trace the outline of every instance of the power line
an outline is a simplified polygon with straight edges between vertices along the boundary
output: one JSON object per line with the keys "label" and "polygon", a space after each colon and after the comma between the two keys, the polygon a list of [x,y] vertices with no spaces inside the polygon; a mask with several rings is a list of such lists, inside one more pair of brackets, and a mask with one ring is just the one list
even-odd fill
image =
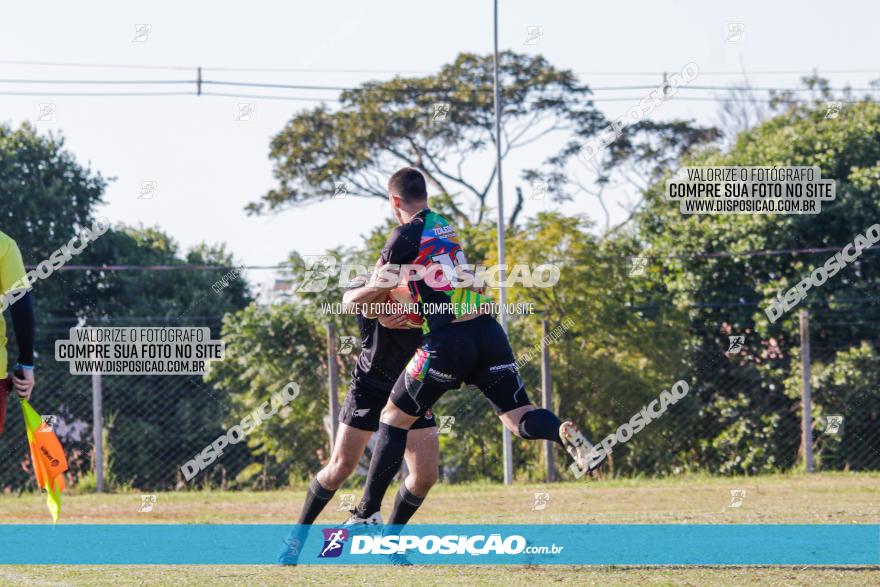
{"label": "power line", "polygon": [[45,92],[41,93],[29,92],[7,91],[0,91],[0,95],[17,96],[44,97],[62,96],[69,97],[136,97],[159,96],[193,96],[194,92],[188,91],[166,92],[53,92]]}
{"label": "power line", "polygon": [[[0,96],[58,97],[139,97],[162,96],[197,96],[196,91],[158,92],[68,92],[48,91],[44,92],[22,91],[0,91]],[[314,97],[224,92],[208,92],[203,91],[201,95],[208,96],[242,98],[261,100],[299,101],[323,103],[328,102],[341,102],[341,97]],[[780,100],[758,98],[745,98],[713,96],[676,96],[663,99],[669,102],[727,102],[776,103]],[[588,101],[599,103],[621,102],[636,103],[645,98],[643,95],[621,97],[590,97]],[[809,104],[816,102],[811,99],[785,98],[784,103]],[[835,97],[835,101],[845,104],[861,103],[861,99],[847,100]],[[526,101],[521,103],[526,105],[534,102]],[[459,104],[467,101],[458,100]]]}
{"label": "power line", "polygon": [[[689,84],[675,87],[675,91],[684,90],[735,91],[787,92],[817,92],[826,90],[833,92],[842,92],[846,91],[859,92],[875,92],[880,91],[880,87],[862,88],[852,88],[848,87],[842,88],[771,87],[737,86],[701,85],[695,85]],[[597,86],[588,88],[592,91],[613,91],[636,90],[651,90],[663,87],[659,85],[630,85],[628,86]]]}
{"label": "power line", "polygon": [[[161,96],[196,96],[195,92],[187,91],[173,92],[33,92],[0,91],[0,95],[40,97],[51,97],[55,96],[72,97],[138,97]],[[337,97],[315,97],[216,92],[203,92],[201,94],[207,96],[241,98],[259,100],[299,101],[321,103],[342,101]],[[769,99],[740,99],[707,96],[699,97],[690,97],[683,96],[665,99],[668,101],[723,102],[725,101],[742,102],[773,103],[777,101]],[[635,103],[644,98],[643,96],[633,96],[630,97],[590,98],[591,102],[603,103],[610,102],[622,102]],[[785,103],[809,104],[815,101],[804,99],[786,99]],[[853,104],[862,100],[844,100],[839,99],[835,101],[847,104]]]}
{"label": "power line", "polygon": [[[760,103],[776,103],[782,101],[786,103],[807,104],[815,102],[815,100],[804,98],[789,98],[781,99],[759,98],[740,98],[733,96],[675,96],[673,97],[663,98],[664,102],[686,101],[707,102],[737,102]],[[591,97],[589,100],[593,102],[638,102],[646,97],[642,95],[637,96],[617,97],[606,98],[598,97]],[[863,101],[859,99],[846,100],[835,97],[835,101],[847,104],[853,104]]]}
{"label": "power line", "polygon": [[[809,75],[830,74],[834,75],[841,74],[871,74],[880,75],[880,68],[875,69],[840,69],[782,70],[754,70],[700,71],[699,76],[738,76],[769,75]],[[665,71],[579,71],[573,72],[579,75],[614,76],[660,76],[671,71],[678,71],[673,68]]]}
{"label": "power line", "polygon": [[436,72],[428,70],[401,70],[379,69],[332,69],[310,68],[285,68],[281,67],[277,68],[267,67],[209,67],[203,68],[207,70],[227,72],[256,73],[303,73],[344,74],[367,74],[372,75],[377,74],[392,75],[428,75]]}
{"label": "power line", "polygon": [[[169,316],[102,316],[100,317],[91,317],[88,319],[104,322],[128,322],[134,320],[165,320],[170,321],[179,319],[179,317]],[[75,322],[79,320],[79,316],[49,316],[40,320],[49,323],[55,323],[59,322],[66,323],[71,321]],[[186,318],[191,319],[214,320],[221,316],[222,319],[222,314],[209,316],[199,316],[186,314]]]}
{"label": "power line", "polygon": [[[284,89],[309,90],[332,91],[368,91],[372,88],[360,88],[340,86],[326,86],[314,85],[292,84],[285,84],[258,82],[244,82],[217,80],[205,80],[201,83],[205,85],[212,85],[242,87],[257,88]],[[388,88],[389,91],[406,92],[418,91],[414,88]],[[436,91],[453,91],[450,88]],[[428,91],[435,91],[431,89]]]}
{"label": "power line", "polygon": [[[493,88],[435,87],[404,87],[400,88],[380,87],[327,86],[323,85],[287,84],[260,82],[244,82],[217,80],[205,80],[201,83],[208,85],[216,85],[259,88],[278,89],[317,90],[321,91],[374,92],[405,93],[452,92],[459,93],[463,92],[486,93],[491,93]],[[572,90],[572,92],[591,91],[588,89],[583,90]]]}
{"label": "power line", "polygon": [[[260,100],[299,101],[324,103],[329,102],[342,102],[341,96],[316,97],[295,95],[240,92],[204,92],[201,87],[210,85],[249,88],[308,91],[416,93],[422,94],[436,92],[439,98],[447,98],[443,94],[468,92],[488,95],[492,88],[410,87],[397,88],[379,87],[358,87],[330,85],[289,84],[227,80],[201,80],[201,72],[196,80],[176,79],[136,80],[84,79],[0,79],[0,84],[19,85],[110,85],[114,86],[173,85],[191,84],[195,86],[192,91],[145,92],[139,91],[110,91],[98,92],[49,90],[42,92],[14,90],[1,90],[0,95],[43,97],[57,96],[78,97],[137,97],[191,95],[206,95]],[[659,90],[663,85],[646,85],[597,86],[574,91],[592,94],[588,98],[593,102],[636,102],[645,98],[643,94],[631,96],[595,96],[595,92],[638,91]],[[817,89],[805,88],[693,85],[676,88],[688,91],[728,91],[745,90],[758,92],[815,93]],[[700,96],[677,96],[664,99],[670,101],[774,103],[774,98],[706,95]],[[874,88],[823,88],[831,92],[879,92],[880,87]],[[813,99],[798,98],[786,98],[792,103],[813,103]],[[861,99],[839,99],[840,102],[855,103]],[[467,104],[468,100],[455,97],[455,102]],[[542,98],[535,98],[524,103],[529,104]]]}
{"label": "power line", "polygon": [[804,88],[784,88],[741,86],[711,86],[687,85],[685,86],[680,86],[676,89],[691,90],[729,90],[779,92],[814,92],[827,90],[834,92],[852,91],[855,92],[873,92],[880,91],[880,87],[862,88]]}
{"label": "power line", "polygon": [[280,96],[272,95],[250,94],[239,93],[217,92],[207,92],[203,91],[201,95],[220,97],[227,97],[251,99],[276,100],[287,101],[329,102],[338,101],[340,100],[337,98],[304,97],[300,96]]}
{"label": "power line", "polygon": [[[730,252],[726,251],[716,252],[658,256],[642,255],[636,256],[651,259],[705,258],[738,257],[747,257],[778,256],[790,254],[817,254],[841,251],[843,247],[815,247],[811,248],[787,249],[765,250],[757,250],[742,252]],[[880,249],[863,249],[863,252],[880,252]]]}
{"label": "power line", "polygon": [[192,80],[188,79],[184,80],[93,80],[89,79],[83,80],[61,79],[0,79],[0,83],[15,84],[73,84],[96,85],[154,85],[177,84],[195,84],[197,80]]}
{"label": "power line", "polygon": [[[278,73],[315,73],[338,74],[401,74],[413,75],[432,74],[437,72],[428,70],[376,69],[350,68],[300,68],[243,66],[237,67],[226,67],[204,66],[203,70],[231,72]],[[0,65],[49,67],[65,67],[109,69],[154,70],[195,70],[197,66],[124,64],[112,63],[95,63],[52,61],[0,60]],[[880,75],[880,67],[863,69],[829,69],[813,68],[805,70],[792,69],[770,70],[749,70],[745,72],[748,76],[759,75],[873,74]],[[660,69],[651,71],[639,70],[624,71],[616,70],[581,70],[572,72],[578,75],[613,76],[652,76],[659,77],[671,71],[678,71],[680,64],[665,70]],[[700,76],[744,76],[743,70],[719,70],[717,71],[701,71]]]}
{"label": "power line", "polygon": [[[217,67],[209,66],[202,69],[207,70],[228,72],[279,73],[315,73],[338,74],[398,74],[417,75],[434,73],[428,70],[361,69],[292,68],[276,67]],[[28,61],[12,60],[0,60],[0,65],[51,67],[65,67],[107,69],[158,70],[194,70],[198,66],[141,65],[135,64],[100,63]]]}
{"label": "power line", "polygon": [[[313,91],[362,92],[372,91],[396,93],[455,92],[491,93],[492,88],[433,87],[403,87],[399,88],[301,84],[290,84],[227,80],[212,80],[204,79],[200,82],[205,85],[231,86],[236,87],[277,89],[289,89]],[[0,79],[0,84],[52,84],[69,85],[73,84],[94,85],[156,85],[195,84],[200,83],[198,79],[154,80],[59,79],[32,79],[17,78],[13,79]],[[837,92],[851,91],[856,92],[879,92],[880,87],[858,88],[821,88],[730,86],[716,85],[681,85],[675,90],[741,91],[780,92],[816,92],[822,90]],[[597,86],[588,87],[572,92],[637,91],[656,90],[662,88],[661,84],[641,85]]]}
{"label": "power line", "polygon": [[[248,266],[238,265],[222,266],[218,265],[196,264],[178,264],[142,265],[121,265],[64,265],[58,269],[62,271],[104,271],[111,272],[134,271],[225,271],[233,269],[266,270],[275,270],[290,269],[291,265]],[[36,265],[27,265],[26,269],[36,269]]]}
{"label": "power line", "polygon": [[[293,268],[292,264],[260,265],[231,265],[181,264],[137,265],[65,265],[60,268],[61,271],[109,271],[113,272],[126,271],[224,271],[232,269],[251,270],[283,270]],[[827,253],[841,251],[843,247],[815,247],[811,248],[758,250],[739,252],[726,251],[665,255],[649,255],[645,254],[633,255],[597,255],[598,259],[613,259],[624,261],[637,257],[649,259],[704,259],[728,257],[753,257]],[[861,252],[875,253],[880,252],[880,248],[867,248]],[[558,265],[567,266],[576,265],[563,262]],[[27,269],[36,269],[36,265],[28,265]]]}
{"label": "power line", "polygon": [[181,66],[148,65],[128,64],[86,63],[76,62],[56,62],[34,61],[8,60],[0,60],[0,65],[31,66],[68,67],[92,68],[115,69],[159,70],[193,70],[197,67]]}
{"label": "power line", "polygon": [[[483,92],[488,93],[494,91],[490,88],[422,87],[399,88],[335,86],[299,84],[289,84],[254,82],[244,82],[217,80],[205,80],[201,83],[208,85],[218,85],[260,88],[310,90],[364,92],[371,91],[404,92]],[[820,88],[771,87],[700,85],[682,85],[675,90],[745,91],[780,92],[816,92],[822,90],[837,92],[849,91],[858,92],[875,92],[880,91],[880,87],[862,88]],[[570,90],[576,92],[651,90],[661,89],[661,84],[649,85],[597,86],[589,86],[581,90]]]}
{"label": "power line", "polygon": [[[755,308],[760,307],[767,300],[759,299],[760,300],[746,301],[742,300],[724,301],[699,302],[692,304],[684,305],[683,308],[690,309],[703,309],[735,307],[750,308]],[[800,303],[800,306],[804,307],[825,306],[831,304],[864,304],[864,302],[880,302],[880,296],[876,297],[835,299],[829,299],[807,300]],[[675,301],[669,301],[663,302],[657,301],[653,301],[645,304],[630,305],[628,309],[635,310],[647,310],[651,309],[676,307]],[[827,313],[824,315],[834,315],[834,313]],[[794,314],[788,318],[796,317]]]}

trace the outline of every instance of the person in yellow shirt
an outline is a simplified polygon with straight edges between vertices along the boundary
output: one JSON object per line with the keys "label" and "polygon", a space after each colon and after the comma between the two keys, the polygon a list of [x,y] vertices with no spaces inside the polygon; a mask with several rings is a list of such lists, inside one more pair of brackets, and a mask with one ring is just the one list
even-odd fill
{"label": "person in yellow shirt", "polygon": [[[0,306],[0,376],[0,434],[5,423],[7,396],[13,388],[19,397],[29,399],[35,383],[34,376],[34,322],[33,301],[20,250],[12,238],[0,231]],[[9,307],[19,353],[13,376],[7,378],[7,369],[8,365],[6,327],[2,311]]]}

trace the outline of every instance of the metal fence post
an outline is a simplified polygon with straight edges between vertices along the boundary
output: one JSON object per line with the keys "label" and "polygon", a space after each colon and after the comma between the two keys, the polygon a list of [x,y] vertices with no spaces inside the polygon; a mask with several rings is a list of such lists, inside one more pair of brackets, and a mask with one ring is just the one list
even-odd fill
{"label": "metal fence post", "polygon": [[327,329],[327,355],[328,365],[329,411],[330,423],[328,429],[330,440],[330,450],[332,454],[338,427],[338,415],[339,411],[338,394],[338,379],[337,340],[336,329],[334,324],[328,322]]}
{"label": "metal fence post", "polygon": [[[541,343],[542,351],[541,365],[542,381],[542,407],[547,410],[553,411],[552,402],[552,379],[548,338],[549,330],[549,321],[545,319],[542,322],[542,339]],[[547,482],[552,482],[556,480],[554,443],[547,439],[544,443],[544,449],[546,468],[546,478]]]}
{"label": "metal fence post", "polygon": [[104,462],[103,439],[103,422],[102,399],[102,381],[100,372],[92,372],[92,396],[93,418],[94,450],[94,469],[96,480],[96,492],[101,493],[104,489]]}
{"label": "metal fence post", "polygon": [[802,446],[807,472],[813,472],[814,468],[813,451],[812,422],[811,410],[812,406],[811,399],[811,356],[809,326],[809,315],[807,310],[801,310],[799,315],[800,321],[800,332],[802,367]]}

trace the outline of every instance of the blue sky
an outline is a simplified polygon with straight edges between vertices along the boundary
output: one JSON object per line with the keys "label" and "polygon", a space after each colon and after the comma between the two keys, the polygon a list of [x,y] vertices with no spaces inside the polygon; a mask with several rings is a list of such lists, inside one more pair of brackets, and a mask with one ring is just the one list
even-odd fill
{"label": "blue sky", "polygon": [[[70,2],[5,3],[0,20],[0,60],[176,66],[181,70],[120,70],[0,64],[0,78],[83,79],[194,79],[196,65],[204,66],[206,78],[350,86],[366,80],[392,77],[389,72],[431,72],[463,51],[487,53],[492,49],[490,1],[447,0],[441,3],[328,1],[322,2]],[[273,186],[268,150],[270,139],[299,108],[314,107],[315,102],[257,101],[254,121],[235,121],[238,98],[192,96],[118,97],[0,96],[0,120],[14,124],[36,120],[40,103],[54,103],[53,120],[35,123],[42,131],[61,130],[77,159],[116,179],[110,184],[101,213],[114,221],[160,226],[186,247],[201,242],[226,242],[239,261],[256,266],[282,262],[291,250],[318,255],[330,246],[358,244],[361,235],[388,216],[387,205],[375,200],[337,200],[268,217],[246,217],[241,209]],[[709,75],[716,71],[738,71],[743,63],[750,72],[777,70],[875,70],[877,9],[863,2],[708,2],[663,0],[648,2],[501,2],[500,46],[526,53],[540,52],[555,66],[581,72],[679,71],[687,62],[697,62],[702,72],[699,83],[722,85],[738,81],[738,77]],[[689,117],[704,123],[716,122],[717,104],[672,100],[653,113],[657,119]],[[539,143],[512,159],[505,169],[509,210],[519,167],[549,155],[548,147]],[[581,75],[589,85],[659,84],[660,77]],[[833,84],[863,87],[880,73],[826,74]],[[750,80],[760,86],[795,86],[797,74],[755,75]],[[351,70],[343,72],[231,72],[219,67]],[[612,118],[638,102],[641,93],[628,92],[633,102],[596,102]],[[596,203],[586,200],[563,205],[564,212],[597,215]],[[0,91],[64,91],[61,86],[1,86]],[[745,24],[742,42],[728,43],[728,23]],[[538,45],[524,45],[528,26],[541,26],[544,32]],[[559,207],[545,200],[527,202],[525,214]],[[138,199],[143,181],[157,182],[153,199]],[[142,42],[133,42],[136,24],[150,24],[149,36]]]}

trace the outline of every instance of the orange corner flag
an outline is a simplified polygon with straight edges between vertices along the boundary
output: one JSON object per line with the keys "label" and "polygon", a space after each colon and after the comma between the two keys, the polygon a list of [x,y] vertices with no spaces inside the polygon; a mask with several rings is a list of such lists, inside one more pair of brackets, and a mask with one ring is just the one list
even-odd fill
{"label": "orange corner flag", "polygon": [[60,442],[52,429],[33,408],[27,400],[22,399],[21,402],[35,475],[39,486],[48,491],[47,504],[54,523],[59,519],[61,508],[61,493],[64,488],[64,479],[62,474],[69,468]]}

